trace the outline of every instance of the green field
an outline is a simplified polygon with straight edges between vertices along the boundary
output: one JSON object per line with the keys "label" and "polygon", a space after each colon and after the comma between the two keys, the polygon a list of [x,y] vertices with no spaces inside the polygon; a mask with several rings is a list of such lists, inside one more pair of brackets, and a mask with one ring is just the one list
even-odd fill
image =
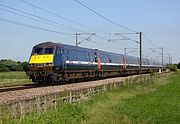
{"label": "green field", "polygon": [[12,85],[15,84],[13,85],[29,82],[30,82],[32,81],[28,79],[28,77],[24,71],[20,71],[22,72],[0,72],[0,86],[8,85]]}
{"label": "green field", "polygon": [[64,103],[58,106],[58,109],[54,110],[49,110],[38,116],[28,116],[23,119],[19,120],[15,122],[11,122],[11,120],[7,121],[7,123],[20,123],[25,124],[29,123],[48,124],[72,124],[76,123],[89,124],[122,124],[120,123],[129,124],[135,123],[158,124],[180,124],[180,73],[178,72],[166,77],[158,77],[154,82],[148,83],[147,82],[139,84],[129,84],[125,86],[119,88],[115,90],[107,91],[104,93],[99,94],[92,97],[88,100],[80,103],[74,104],[68,104]]}

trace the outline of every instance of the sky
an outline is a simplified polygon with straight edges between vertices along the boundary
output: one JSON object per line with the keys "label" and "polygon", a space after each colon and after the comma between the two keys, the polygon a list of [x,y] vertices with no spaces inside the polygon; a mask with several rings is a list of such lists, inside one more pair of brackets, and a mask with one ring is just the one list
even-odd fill
{"label": "sky", "polygon": [[[135,32],[142,32],[143,53],[143,57],[156,60],[161,62],[161,47],[163,47],[164,53],[164,60],[167,64],[169,60],[169,52],[175,64],[176,63],[180,62],[180,57],[178,53],[180,53],[180,6],[180,0],[78,0],[82,3],[101,15],[118,24],[118,26],[109,21],[108,21],[89,10],[74,0],[4,0],[0,0],[0,59],[10,59],[24,61],[28,61],[33,46],[40,43],[49,41],[71,45],[75,45],[75,33],[78,33],[78,42],[83,42],[78,46],[95,49],[124,54],[124,48],[128,48],[126,52],[128,55],[139,56],[139,44],[132,41],[139,41],[139,34],[135,34]],[[124,38],[116,33],[118,33],[133,40],[123,40]]]}

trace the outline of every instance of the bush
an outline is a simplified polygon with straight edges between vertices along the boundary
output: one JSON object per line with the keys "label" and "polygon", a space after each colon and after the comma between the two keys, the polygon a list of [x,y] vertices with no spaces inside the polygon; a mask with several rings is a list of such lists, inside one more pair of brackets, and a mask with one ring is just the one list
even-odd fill
{"label": "bush", "polygon": [[9,72],[9,68],[5,67],[1,67],[0,70],[0,72]]}
{"label": "bush", "polygon": [[28,69],[28,63],[27,62],[23,62],[17,61],[18,62],[8,59],[10,60],[3,59],[1,60],[0,61],[0,72],[16,71],[24,71],[22,70],[27,71]]}
{"label": "bush", "polygon": [[2,68],[6,67],[6,65],[1,63],[0,64],[0,68]]}
{"label": "bush", "polygon": [[12,65],[14,66],[10,67],[10,71],[23,71],[23,67],[20,65]]}
{"label": "bush", "polygon": [[28,62],[22,62],[21,65],[22,66],[24,71],[28,71],[29,67],[28,66]]}
{"label": "bush", "polygon": [[8,67],[7,68],[5,64],[1,63],[0,64],[0,72],[9,72],[9,68]]}
{"label": "bush", "polygon": [[0,62],[0,64],[4,64],[5,66],[9,68],[15,65],[18,65],[17,62],[14,61],[9,59],[10,60],[2,59]]}
{"label": "bush", "polygon": [[177,72],[177,65],[173,64],[168,66],[170,66],[170,71]]}
{"label": "bush", "polygon": [[155,71],[153,69],[150,69],[149,73],[150,71],[150,76],[154,76],[155,75]]}
{"label": "bush", "polygon": [[178,63],[177,68],[180,69],[180,63]]}

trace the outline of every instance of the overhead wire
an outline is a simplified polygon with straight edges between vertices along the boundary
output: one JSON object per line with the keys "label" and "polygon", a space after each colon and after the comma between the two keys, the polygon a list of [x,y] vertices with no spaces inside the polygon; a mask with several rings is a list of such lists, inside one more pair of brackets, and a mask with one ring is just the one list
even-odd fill
{"label": "overhead wire", "polygon": [[[86,8],[95,14],[104,19],[119,27],[120,27],[133,32],[138,33],[137,31],[131,29],[124,26],[120,25],[112,20],[97,12],[89,7],[78,0],[73,0],[82,6]],[[146,37],[146,35],[144,35],[145,39],[151,43],[152,45],[157,47],[153,42]],[[134,42],[139,43],[139,42],[130,38],[128,38],[124,36],[121,36],[128,40],[130,40]]]}
{"label": "overhead wire", "polygon": [[[0,9],[2,11],[3,11],[17,15],[31,20],[39,22],[50,25],[57,27],[61,27],[62,28],[61,26],[53,24],[54,23],[51,23],[37,19],[26,16],[18,13],[14,12],[1,8]],[[65,27],[65,29],[66,29],[66,28]]]}
{"label": "overhead wire", "polygon": [[14,20],[1,17],[0,16],[0,21],[1,21],[13,24],[25,27],[39,30],[46,31],[58,34],[71,35],[73,34],[71,33],[62,32],[54,30],[43,28],[40,27],[27,24],[26,23],[18,22]]}
{"label": "overhead wire", "polygon": [[[95,30],[102,33],[111,34],[108,32],[104,31],[94,28],[90,27],[80,23],[74,21],[59,15],[48,10],[42,8],[38,6],[24,0],[19,0],[22,2],[30,6],[45,12],[49,14],[53,15],[60,18],[64,20],[72,23],[86,28],[89,29]],[[99,39],[103,40],[108,41],[108,39],[102,37],[96,34],[94,35]]]}
{"label": "overhead wire", "polygon": [[[158,47],[156,44],[155,45],[153,41],[148,38],[147,35],[144,34],[144,33],[142,33],[144,37],[144,39],[151,44],[154,48],[150,48],[151,50],[153,50],[153,54],[154,54],[153,57],[158,59],[162,57],[162,54],[163,54],[163,58],[164,58],[164,53],[163,53],[159,51],[160,49],[163,49],[161,47]],[[154,55],[156,55],[156,57],[154,57]],[[155,52],[156,54],[154,54]],[[159,49],[159,50],[156,49]],[[157,54],[159,54],[157,55]],[[158,57],[159,56],[159,57]]]}
{"label": "overhead wire", "polygon": [[120,34],[117,34],[122,37],[126,40],[128,40],[132,41],[136,43],[139,43],[139,41],[129,38]]}
{"label": "overhead wire", "polygon": [[127,27],[121,25],[106,17],[92,9],[78,0],[73,0],[82,6],[84,6],[86,8],[100,17],[108,21],[117,26],[121,28],[123,28],[132,32],[133,32],[137,33],[138,32],[134,30]]}
{"label": "overhead wire", "polygon": [[[92,28],[88,26],[82,24],[66,18],[57,14],[42,8],[28,2],[24,0],[19,0],[29,5],[45,12],[53,15],[60,18],[72,23],[79,25],[83,27],[85,27],[89,29],[90,28],[94,30],[95,29],[95,30],[103,33],[110,34],[110,33],[103,31],[99,30],[99,29]],[[48,23],[47,24],[53,23],[54,26],[54,24],[64,26],[62,27],[70,28],[77,31],[85,33],[85,32],[78,29],[76,29],[72,27],[61,24],[50,20],[45,18],[43,18],[33,14],[25,12],[22,11],[8,6],[1,4],[0,5],[8,8],[11,9],[18,11],[24,14],[27,14],[34,17],[38,18],[42,20],[44,20]],[[120,27],[128,30],[137,33],[137,31],[129,29],[129,28],[122,26],[116,23],[102,15],[93,10],[87,6],[83,4],[80,1],[76,0],[74,1],[78,2],[80,5],[80,3],[85,7],[87,8],[98,15],[114,24]],[[95,35],[96,37],[102,40],[108,41],[110,39],[107,39],[96,34]],[[138,43],[138,41],[132,39],[124,36],[122,34],[121,36],[125,38],[127,39],[125,40],[130,40],[135,42]],[[30,17],[25,16],[24,17],[41,22],[44,22],[39,20],[35,19],[34,19]],[[21,15],[17,13],[16,14],[20,15],[18,16],[22,16],[24,15]],[[13,13],[15,14],[16,13],[14,12],[10,12]],[[44,28],[36,27],[42,29]],[[34,27],[36,26],[32,26],[30,27]],[[56,30],[55,32],[57,32]]]}
{"label": "overhead wire", "polygon": [[85,32],[82,31],[78,29],[71,27],[72,26],[67,26],[58,22],[52,21],[48,19],[35,15],[21,10],[15,8],[2,4],[0,4],[0,6],[2,6],[15,11],[22,13],[27,15],[32,16],[34,17],[45,21],[51,23],[62,26],[66,28],[72,29],[77,31],[85,33]]}
{"label": "overhead wire", "polygon": [[[30,6],[45,12],[49,14],[53,15],[67,21],[77,25],[79,25],[86,28],[95,30],[99,32],[100,32],[107,34],[111,34],[108,32],[104,31],[94,28],[90,27],[74,21],[59,15],[48,10],[42,8],[38,6],[24,0],[19,0],[22,2]],[[109,40],[96,34],[94,35],[99,39],[107,41]],[[137,31],[132,31],[134,30],[129,29],[118,24],[115,25],[119,25],[121,28],[125,28],[126,29],[137,33]],[[136,42],[136,41],[126,37],[128,40],[132,40],[132,41]],[[113,20],[108,20],[111,21]],[[113,23],[115,23],[114,21]]]}
{"label": "overhead wire", "polygon": [[[55,26],[55,25],[59,26],[59,25],[64,27],[66,28],[70,28],[75,30],[79,30],[77,31],[84,33],[82,34],[87,34],[87,33],[78,29],[75,29],[75,28],[64,25],[50,20],[45,18],[43,18],[41,17],[27,12],[14,8],[11,7],[6,5],[0,4],[0,6],[5,7],[12,10],[25,14],[30,16],[35,17],[35,18],[32,18],[18,13],[10,11],[6,9],[0,8],[0,10],[15,14],[19,16],[20,16],[36,21],[47,24]],[[102,40],[102,39],[107,41],[108,40],[96,34],[95,35],[96,37]],[[26,25],[26,27],[30,27],[33,28],[31,27],[35,28],[35,26],[29,25],[27,26],[27,24],[23,24],[24,25]],[[22,23],[18,23],[18,25],[21,25],[22,27]],[[10,20],[6,20],[6,21],[10,23]],[[14,24],[15,22],[12,22],[12,19],[11,22],[12,23]],[[36,27],[39,29],[40,29],[40,27]],[[56,31],[52,31],[50,32],[54,32]],[[37,18],[39,19],[34,19]],[[46,28],[45,30],[47,31]],[[16,23],[17,25],[17,21]],[[41,29],[43,29],[42,27]]]}
{"label": "overhead wire", "polygon": [[45,12],[49,14],[53,15],[64,20],[72,23],[80,26],[85,28],[95,30],[99,32],[105,33],[109,33],[102,30],[91,27],[88,26],[80,23],[72,20],[59,15],[55,13],[40,7],[36,5],[31,3],[24,0],[19,0],[22,2],[30,6]]}
{"label": "overhead wire", "polygon": [[126,53],[127,54],[134,52],[137,52],[138,49],[134,49]]}
{"label": "overhead wire", "polygon": [[143,33],[142,33],[144,37],[144,39],[148,41],[153,47],[158,48],[157,45],[156,45]]}

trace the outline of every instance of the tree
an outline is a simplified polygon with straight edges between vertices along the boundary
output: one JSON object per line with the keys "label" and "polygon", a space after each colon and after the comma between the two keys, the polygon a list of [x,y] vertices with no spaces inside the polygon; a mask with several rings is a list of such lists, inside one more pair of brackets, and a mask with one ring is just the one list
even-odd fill
{"label": "tree", "polygon": [[17,61],[17,64],[20,65],[23,63],[21,61]]}
{"label": "tree", "polygon": [[9,68],[10,71],[14,71],[13,66],[18,66],[18,64],[14,61],[9,59],[9,60],[4,59],[0,61],[0,64],[2,64],[6,66],[8,68]]}
{"label": "tree", "polygon": [[0,72],[9,72],[9,68],[5,66],[7,65],[0,63]]}
{"label": "tree", "polygon": [[27,71],[28,69],[28,63],[26,62],[16,61],[18,62],[8,59],[9,60],[5,59],[1,59],[3,60],[0,60],[0,72],[16,71],[24,71],[22,70]]}
{"label": "tree", "polygon": [[177,71],[177,64],[174,64],[170,65],[170,71],[178,72]]}
{"label": "tree", "polygon": [[13,65],[12,67],[11,65],[10,71],[23,71],[23,67],[20,65]]}
{"label": "tree", "polygon": [[177,68],[180,69],[180,63],[178,63]]}
{"label": "tree", "polygon": [[22,66],[24,71],[28,71],[29,67],[28,66],[28,62],[22,62],[21,65]]}

